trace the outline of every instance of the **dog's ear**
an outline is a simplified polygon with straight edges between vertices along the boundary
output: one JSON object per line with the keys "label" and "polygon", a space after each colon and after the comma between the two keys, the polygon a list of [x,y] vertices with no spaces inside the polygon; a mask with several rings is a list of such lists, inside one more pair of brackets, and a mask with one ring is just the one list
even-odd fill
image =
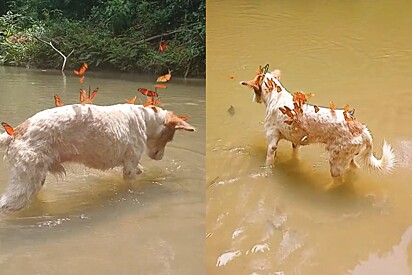
{"label": "dog's ear", "polygon": [[278,80],[280,80],[281,75],[281,71],[278,69],[276,69],[270,73]]}
{"label": "dog's ear", "polygon": [[165,125],[167,126],[175,129],[178,130],[195,131],[195,128],[188,123],[184,120],[175,115],[173,112],[168,111],[166,117]]}
{"label": "dog's ear", "polygon": [[254,79],[247,81],[243,81],[239,83],[242,85],[247,86],[253,89],[256,93],[260,93],[260,87],[263,81],[264,77],[264,75],[263,74],[258,74]]}
{"label": "dog's ear", "polygon": [[256,91],[260,89],[259,88],[255,83],[255,80],[253,79],[254,80],[244,81],[240,82],[241,85],[247,86],[251,88]]}

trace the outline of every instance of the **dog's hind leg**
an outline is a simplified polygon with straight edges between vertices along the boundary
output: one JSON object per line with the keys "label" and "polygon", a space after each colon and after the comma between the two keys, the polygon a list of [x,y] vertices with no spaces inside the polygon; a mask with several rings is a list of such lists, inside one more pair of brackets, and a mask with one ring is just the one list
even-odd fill
{"label": "dog's hind leg", "polygon": [[332,183],[329,184],[326,189],[329,189],[334,188],[344,183],[343,176],[349,167],[350,164],[353,158],[353,156],[349,154],[345,151],[343,150],[339,150],[341,151],[336,151],[330,152],[330,157],[329,161],[330,167],[330,171],[332,178],[333,178]]}
{"label": "dog's hind leg", "polygon": [[353,158],[350,163],[350,167],[354,169],[356,169],[360,167],[355,161]]}
{"label": "dog's hind leg", "polygon": [[344,182],[343,177],[341,174],[340,176],[332,177],[332,180],[325,188],[326,191],[330,190],[339,186],[343,184]]}
{"label": "dog's hind leg", "polygon": [[36,175],[30,175],[22,169],[13,167],[11,170],[10,177],[6,191],[0,198],[0,209],[8,211],[17,211],[23,208],[29,204],[31,200],[37,193],[41,188],[45,180],[47,172],[46,170],[42,171],[36,171]]}

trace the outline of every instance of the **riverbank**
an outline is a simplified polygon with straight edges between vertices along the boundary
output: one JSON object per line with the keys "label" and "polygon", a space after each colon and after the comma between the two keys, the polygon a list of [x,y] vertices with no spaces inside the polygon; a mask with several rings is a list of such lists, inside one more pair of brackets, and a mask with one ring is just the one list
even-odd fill
{"label": "riverbank", "polygon": [[46,69],[61,69],[63,62],[63,55],[67,57],[66,70],[76,69],[84,62],[88,63],[89,67],[96,71],[115,70],[125,72],[140,72],[159,75],[172,71],[174,76],[191,77],[205,77],[205,1],[176,1],[172,3],[138,1],[114,0],[103,3],[99,1],[90,1],[79,6],[70,5],[72,1],[55,1],[49,0],[40,2],[36,1],[28,1],[24,4],[9,4],[5,7],[0,7],[0,64],[4,65]]}

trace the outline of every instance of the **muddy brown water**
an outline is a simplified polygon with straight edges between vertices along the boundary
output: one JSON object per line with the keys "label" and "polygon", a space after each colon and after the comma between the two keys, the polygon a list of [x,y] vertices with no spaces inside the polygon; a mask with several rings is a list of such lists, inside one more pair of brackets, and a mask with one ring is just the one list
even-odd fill
{"label": "muddy brown water", "polygon": [[[104,172],[69,164],[67,176],[61,179],[49,175],[44,187],[30,206],[17,214],[2,218],[0,222],[0,274],[204,274],[204,255],[205,145],[205,80],[186,80],[173,78],[166,90],[160,92],[165,109],[172,110],[180,115],[189,115],[191,124],[197,128],[196,132],[176,133],[174,140],[167,146],[164,159],[160,161],[152,161],[146,156],[141,160],[145,170],[134,184],[123,183],[121,170],[116,169]],[[101,105],[120,103],[136,94],[139,87],[149,87],[155,84],[155,77],[136,75],[87,72],[83,86],[69,70],[65,79],[59,71],[45,71],[16,68],[0,67],[0,120],[15,126],[37,112],[54,106],[53,94],[58,93],[65,104],[78,102],[80,88],[90,84],[92,88],[99,86],[99,91],[93,103]],[[4,191],[8,176],[7,162],[0,162],[0,192]]]}
{"label": "muddy brown water", "polygon": [[[412,1],[237,1],[233,0],[225,1],[207,0],[207,130],[206,151],[207,155],[206,200],[206,274],[364,274],[412,274],[412,210],[412,175],[411,171],[412,143],[412,130],[410,124],[412,113],[412,38],[410,34]],[[339,108],[347,104],[356,109],[355,117],[370,128],[374,139],[374,150],[379,157],[384,138],[394,147],[398,163],[395,171],[389,176],[361,169],[356,171],[352,183],[328,192],[323,189],[330,179],[327,155],[321,146],[302,147],[297,160],[292,158],[291,144],[282,140],[274,169],[265,169],[266,142],[263,130],[264,106],[252,102],[252,91],[238,85],[239,81],[253,79],[257,66],[270,63],[270,70],[278,68],[282,70],[282,83],[291,92],[301,91],[315,93],[310,102],[327,107],[332,100]]]}

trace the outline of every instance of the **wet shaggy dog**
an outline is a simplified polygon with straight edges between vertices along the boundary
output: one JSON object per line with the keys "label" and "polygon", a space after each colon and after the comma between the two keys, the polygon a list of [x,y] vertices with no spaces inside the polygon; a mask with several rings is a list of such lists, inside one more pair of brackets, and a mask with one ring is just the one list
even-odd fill
{"label": "wet shaggy dog", "polygon": [[[348,119],[349,114],[343,110],[333,110],[329,108],[317,107],[304,103],[301,108],[296,108],[293,95],[288,92],[280,82],[280,71],[276,70],[271,73],[258,73],[253,80],[239,82],[241,84],[253,89],[254,93],[253,100],[258,103],[264,103],[266,107],[266,113],[264,123],[264,127],[268,144],[266,160],[266,165],[272,164],[276,154],[278,143],[281,139],[291,141],[294,149],[302,145],[318,143],[324,144],[329,156],[330,172],[335,184],[342,184],[342,176],[348,170],[349,166],[358,167],[353,157],[359,154],[359,160],[362,165],[389,173],[394,166],[395,158],[393,151],[390,145],[384,140],[381,159],[377,159],[373,154],[372,137],[366,126],[352,118]],[[282,111],[286,106],[291,110],[297,109],[297,113],[292,113],[295,120],[291,121],[289,116]]]}
{"label": "wet shaggy dog", "polygon": [[123,177],[127,180],[133,180],[141,171],[139,162],[142,155],[145,151],[150,158],[157,160],[162,159],[166,144],[172,140],[176,129],[195,131],[193,127],[172,113],[157,107],[144,107],[140,105],[123,104],[104,106],[74,104],[45,110],[36,114],[15,128],[14,134],[10,135],[6,133],[0,134],[0,146],[6,149],[5,156],[10,164],[10,174],[7,189],[0,199],[0,209],[10,211],[16,211],[25,207],[41,188],[45,181],[47,173],[58,174],[65,174],[65,170],[62,164],[66,162],[80,163],[92,168],[103,170],[119,167],[123,167]]}

